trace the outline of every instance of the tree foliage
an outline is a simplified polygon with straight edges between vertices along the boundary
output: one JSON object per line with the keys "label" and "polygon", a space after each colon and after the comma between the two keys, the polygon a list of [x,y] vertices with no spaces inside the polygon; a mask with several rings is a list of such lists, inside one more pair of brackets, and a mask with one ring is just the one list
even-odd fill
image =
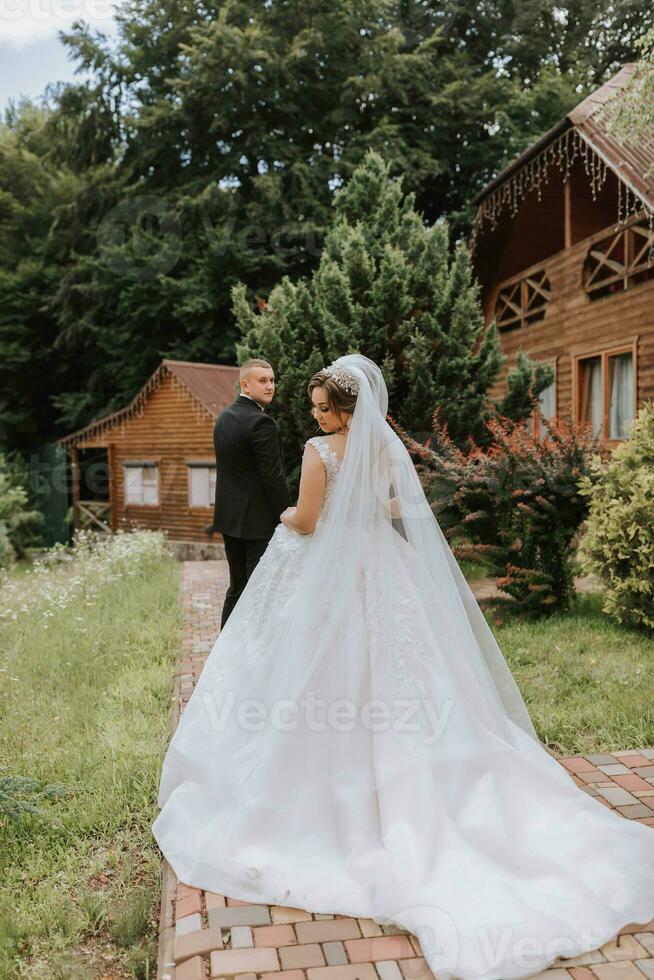
{"label": "tree foliage", "polygon": [[[0,235],[3,260],[0,290],[0,360],[7,365],[7,385],[0,387],[0,440],[19,446],[36,433],[47,440],[123,405],[164,357],[231,363],[237,331],[231,304],[231,288],[238,282],[265,299],[285,275],[294,282],[315,272],[331,217],[334,190],[347,184],[369,147],[379,153],[403,182],[430,226],[447,214],[454,238],[466,233],[472,198],[510,157],[540,135],[589,90],[632,55],[637,34],[651,23],[652,15],[633,0],[577,0],[554,8],[544,3],[375,0],[267,3],[239,0],[191,5],[172,0],[124,0],[117,11],[118,37],[112,41],[79,22],[64,37],[71,58],[90,75],[88,81],[51,86],[44,111],[27,103],[9,108],[0,133]],[[425,356],[416,337],[413,363]]]}
{"label": "tree foliage", "polygon": [[27,547],[38,542],[39,538],[38,530],[43,522],[43,515],[33,507],[27,487],[28,477],[23,461],[17,453],[5,454],[0,452],[0,568],[10,565],[17,559],[25,556]]}
{"label": "tree foliage", "polygon": [[[650,143],[654,140],[654,28],[652,28],[636,42],[640,57],[633,74],[624,91],[619,93],[606,104],[604,112],[609,124],[609,128],[615,136],[624,141],[633,143],[640,141]],[[648,173],[654,172],[654,163]]]}

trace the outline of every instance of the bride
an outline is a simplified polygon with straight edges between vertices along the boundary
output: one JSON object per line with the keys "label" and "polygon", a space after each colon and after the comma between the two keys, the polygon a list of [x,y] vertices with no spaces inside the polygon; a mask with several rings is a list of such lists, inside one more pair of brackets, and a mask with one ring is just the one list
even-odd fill
{"label": "bride", "polygon": [[443,980],[508,980],[534,975],[559,957],[575,957],[612,939],[626,923],[644,924],[654,917],[654,832],[605,808],[582,791],[540,743],[516,683],[431,510],[404,445],[385,420],[389,398],[381,370],[363,355],[346,355],[309,381],[313,413],[324,434],[306,441],[297,507],[289,507],[213,648],[169,746],[163,766],[154,836],[181,882],[250,902],[277,904],[392,923],[417,935],[430,968]]}

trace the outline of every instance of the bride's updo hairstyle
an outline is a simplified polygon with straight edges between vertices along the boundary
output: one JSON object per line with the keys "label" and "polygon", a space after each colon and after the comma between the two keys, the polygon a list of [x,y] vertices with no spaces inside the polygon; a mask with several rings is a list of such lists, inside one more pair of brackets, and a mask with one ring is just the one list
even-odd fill
{"label": "bride's updo hairstyle", "polygon": [[340,385],[334,376],[323,369],[313,375],[308,384],[308,394],[310,399],[315,388],[323,388],[326,393],[326,399],[332,411],[340,418],[344,412],[350,415],[354,412],[358,395],[348,391]]}

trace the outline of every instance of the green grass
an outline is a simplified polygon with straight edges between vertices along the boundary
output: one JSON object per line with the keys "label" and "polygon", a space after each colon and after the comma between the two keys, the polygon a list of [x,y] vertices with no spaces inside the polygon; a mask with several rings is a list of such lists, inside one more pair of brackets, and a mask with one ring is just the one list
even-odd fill
{"label": "green grass", "polygon": [[[106,975],[143,978],[156,976],[156,940],[161,858],[149,828],[156,815],[157,786],[169,729],[171,667],[179,645],[178,565],[172,558],[149,556],[132,578],[107,573],[107,580],[86,585],[73,601],[42,605],[36,595],[29,610],[0,622],[0,709],[2,713],[0,751],[4,775],[32,777],[44,784],[62,784],[59,795],[34,798],[39,812],[16,821],[0,815],[0,851],[3,867],[0,895],[0,979],[29,977],[68,980]],[[70,566],[50,573],[69,580]],[[25,580],[23,568],[18,571],[22,591]]]}
{"label": "green grass", "polygon": [[561,754],[581,754],[654,746],[654,637],[618,624],[601,611],[602,598],[600,594],[577,595],[572,611],[533,623],[517,623],[508,617],[502,625],[494,625],[490,614],[488,620],[520,688],[540,738]]}

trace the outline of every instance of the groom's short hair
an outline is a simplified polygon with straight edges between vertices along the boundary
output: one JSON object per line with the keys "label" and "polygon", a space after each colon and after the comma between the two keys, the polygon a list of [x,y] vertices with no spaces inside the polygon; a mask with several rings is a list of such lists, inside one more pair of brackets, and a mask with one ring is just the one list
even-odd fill
{"label": "groom's short hair", "polygon": [[239,374],[240,381],[241,380],[246,377],[250,369],[257,367],[272,369],[272,365],[265,360],[257,358],[247,359],[240,367]]}

